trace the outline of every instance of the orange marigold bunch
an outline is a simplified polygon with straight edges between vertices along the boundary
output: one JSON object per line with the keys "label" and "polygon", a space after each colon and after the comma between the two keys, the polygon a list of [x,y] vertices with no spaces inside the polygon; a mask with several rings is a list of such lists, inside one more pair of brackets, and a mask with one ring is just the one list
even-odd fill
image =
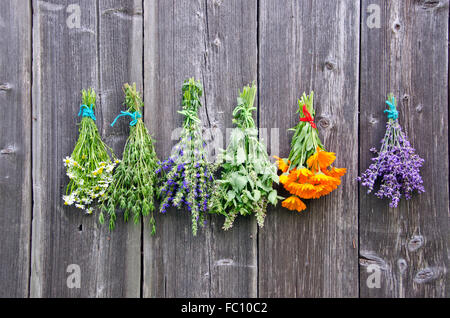
{"label": "orange marigold bunch", "polygon": [[304,93],[301,99],[298,101],[299,107],[300,120],[298,125],[291,130],[295,131],[291,145],[291,151],[288,159],[283,159],[276,156],[278,168],[283,172],[279,179],[284,188],[292,195],[282,202],[282,206],[292,210],[302,211],[307,207],[301,199],[316,199],[327,194],[336,189],[341,182],[340,178],[346,173],[346,168],[337,168],[332,165],[336,158],[335,153],[325,151],[318,135],[318,131],[314,121],[315,112],[313,106],[313,92],[308,96]]}

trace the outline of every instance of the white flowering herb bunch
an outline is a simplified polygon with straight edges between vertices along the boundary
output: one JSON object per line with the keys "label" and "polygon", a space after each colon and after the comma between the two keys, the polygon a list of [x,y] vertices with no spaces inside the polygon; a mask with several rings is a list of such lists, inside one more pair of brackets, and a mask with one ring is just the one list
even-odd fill
{"label": "white flowering herb bunch", "polygon": [[278,183],[277,166],[270,161],[265,145],[260,142],[257,129],[253,119],[252,113],[255,109],[254,104],[257,88],[254,83],[250,86],[245,86],[237,100],[237,105],[233,112],[233,122],[236,126],[232,131],[228,147],[219,155],[219,161],[223,161],[221,175],[215,182],[213,198],[210,202],[212,212],[225,215],[224,230],[230,229],[238,215],[244,216],[254,214],[259,226],[263,227],[268,204],[276,205],[278,200],[282,199],[272,187],[273,183]]}
{"label": "white flowering herb bunch", "polygon": [[124,217],[125,223],[132,216],[134,223],[139,223],[141,216],[145,217],[150,215],[151,235],[155,234],[156,229],[154,216],[156,189],[155,185],[156,181],[156,172],[158,165],[158,161],[154,146],[153,140],[143,122],[141,113],[141,109],[144,105],[140,96],[136,89],[136,84],[130,85],[124,83],[125,103],[127,111],[121,113],[117,118],[121,116],[130,116],[132,120],[130,123],[130,132],[123,153],[122,160],[116,169],[113,178],[114,181],[108,190],[108,199],[102,203],[102,211],[99,218],[100,223],[104,223],[104,216],[103,211],[107,212],[109,219],[109,227],[111,231],[115,228],[116,214],[116,207],[124,211]]}
{"label": "white flowering herb bunch", "polygon": [[[102,141],[95,123],[96,119],[94,112],[96,103],[96,94],[94,89],[82,90],[82,104],[78,115],[83,117],[79,126],[79,136],[77,142],[71,155],[64,158],[64,165],[66,168],[66,173],[70,180],[63,196],[64,205],[72,205],[83,210],[88,214],[92,214],[94,203],[106,200],[107,196],[107,190],[112,180],[112,174],[115,166],[118,162],[113,153],[111,148]],[[111,160],[108,150],[111,154],[114,160]]]}

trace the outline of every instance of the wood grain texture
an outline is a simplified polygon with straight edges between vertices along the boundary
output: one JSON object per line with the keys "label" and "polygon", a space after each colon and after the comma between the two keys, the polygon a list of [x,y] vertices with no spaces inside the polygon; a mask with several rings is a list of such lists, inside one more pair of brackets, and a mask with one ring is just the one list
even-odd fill
{"label": "wood grain texture", "polygon": [[12,0],[0,2],[0,108],[2,115],[0,119],[0,239],[1,243],[0,256],[0,297],[27,297],[29,280],[31,212],[32,199],[31,184],[31,6]]}
{"label": "wood grain texture", "polygon": [[[397,209],[389,209],[387,200],[379,200],[371,194],[366,194],[366,188],[360,188],[360,288],[362,297],[449,297],[448,257],[449,253],[448,130],[448,35],[449,1],[434,1],[363,1],[363,18],[361,40],[361,118],[360,171],[366,169],[370,163],[371,154],[368,150],[373,146],[378,148],[385,131],[386,117],[383,113],[386,95],[390,92],[394,93],[398,101],[400,123],[419,155],[426,160],[421,172],[426,193],[414,196],[410,201],[402,200]],[[368,4],[377,4],[381,9],[381,28],[369,28],[364,20],[369,16]],[[380,288],[368,288],[366,282],[370,275],[367,271],[368,264],[377,264],[382,270]]]}
{"label": "wood grain texture", "polygon": [[[61,159],[71,153],[78,136],[77,124],[80,120],[77,116],[81,99],[80,89],[92,87],[100,94],[96,110],[97,123],[107,142],[111,142],[116,150],[122,148],[127,132],[123,125],[112,130],[108,125],[120,109],[123,98],[120,88],[123,81],[142,80],[141,58],[137,58],[138,67],[134,66],[133,56],[142,54],[142,46],[129,46],[130,38],[142,38],[142,21],[122,19],[123,9],[140,12],[141,8],[126,1],[93,2],[80,1],[81,27],[69,28],[66,22],[69,15],[65,1],[47,2],[35,0],[33,4],[34,19],[33,32],[34,63],[33,69],[33,183],[34,192],[31,291],[31,297],[99,297],[140,296],[140,229],[122,226],[110,236],[106,227],[100,227],[95,216],[86,216],[74,208],[63,207],[61,200],[67,181]],[[69,264],[79,264],[81,272],[81,288],[68,288],[66,282],[69,275],[66,271]],[[105,31],[99,36],[99,27]],[[114,14],[119,7],[119,17]]]}
{"label": "wood grain texture", "polygon": [[[257,49],[256,24],[257,10],[256,1],[144,1],[145,23],[145,83],[146,123],[156,138],[158,155],[163,159],[167,158],[179,132],[176,128],[181,127],[182,117],[177,113],[181,104],[181,86],[184,80],[192,76],[202,81],[204,88],[203,105],[200,116],[205,129],[204,135],[214,156],[213,150],[224,146],[227,128],[231,128],[231,113],[236,104],[238,90],[253,80],[257,80]],[[147,228],[144,235],[144,297],[253,297],[257,294],[256,224],[252,218],[238,220],[232,230],[225,233],[221,229],[224,219],[220,216],[209,216],[206,227],[200,230],[196,238],[192,236],[189,215],[184,211],[169,210],[165,215],[157,217],[157,233],[155,237],[149,237]]]}
{"label": "wood grain texture", "polygon": [[[348,171],[337,190],[319,200],[306,200],[307,208],[303,213],[292,212],[280,207],[274,208],[269,211],[265,227],[259,234],[259,297],[358,297],[358,266],[357,262],[358,214],[357,188],[354,180],[357,171],[358,145],[357,122],[359,46],[359,21],[360,1],[287,1],[282,5],[277,1],[262,0],[260,4],[259,24],[260,102],[260,127],[279,128],[279,140],[270,140],[271,146],[278,141],[281,158],[288,156],[292,133],[286,130],[295,126],[298,121],[297,110],[297,100],[303,92],[315,91],[316,118],[320,136],[327,149],[337,153],[336,167],[346,167]],[[281,195],[287,196],[287,192],[281,191]]]}
{"label": "wood grain texture", "polygon": [[[139,91],[143,94],[143,9],[141,0],[100,0],[99,5],[99,51],[100,103],[103,121],[101,131],[105,142],[112,147],[116,155],[121,159],[124,146],[129,133],[129,120],[118,121],[113,127],[109,126],[121,110],[125,110],[124,101],[123,84],[135,82]],[[136,225],[132,222],[125,224],[122,217],[123,213],[118,213],[118,224],[113,232],[109,232],[107,224],[101,228],[101,232],[99,264],[100,268],[98,281],[102,282],[103,287],[97,296],[104,297],[139,297],[141,289],[141,226]]]}
{"label": "wood grain texture", "polygon": [[[0,217],[0,297],[358,297],[449,297],[449,257],[450,253],[448,112],[449,0],[335,0],[280,0],[78,0],[72,3],[61,0],[0,1]],[[291,212],[279,206],[269,210],[264,229],[258,231],[254,217],[239,217],[231,231],[222,232],[223,216],[210,215],[196,238],[192,236],[188,211],[169,210],[164,216],[156,212],[157,234],[152,238],[147,225],[124,224],[120,213],[114,233],[99,225],[96,216],[84,216],[78,209],[64,207],[61,197],[67,184],[62,158],[70,154],[78,137],[80,89],[93,87],[98,94],[96,114],[100,134],[120,158],[129,131],[128,120],[120,120],[113,128],[109,125],[123,107],[123,82],[136,82],[145,99],[144,120],[155,139],[159,159],[166,159],[181,130],[181,84],[192,75],[205,85],[200,116],[211,156],[229,139],[238,90],[255,79],[259,86],[257,123],[272,155],[288,156],[292,133],[286,130],[297,123],[297,98],[304,92],[315,91],[316,122],[322,140],[329,151],[337,152],[336,166],[349,169],[338,189],[322,199],[306,201],[308,209],[301,213]],[[387,201],[377,199],[356,184],[355,177],[369,166],[372,146],[378,147],[385,130],[384,101],[388,92],[393,92],[399,101],[400,123],[420,156],[426,160],[422,171],[426,192],[390,210]],[[67,287],[69,264],[79,264],[81,271],[81,289]],[[381,268],[381,288],[368,288],[371,263]],[[380,11],[380,28],[370,28],[367,21],[378,7]],[[79,6],[81,16],[79,28],[73,19]]]}

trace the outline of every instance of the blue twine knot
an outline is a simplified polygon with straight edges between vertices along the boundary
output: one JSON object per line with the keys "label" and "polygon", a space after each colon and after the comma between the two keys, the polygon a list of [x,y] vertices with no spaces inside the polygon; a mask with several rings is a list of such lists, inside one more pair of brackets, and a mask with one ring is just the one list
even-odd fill
{"label": "blue twine knot", "polygon": [[89,117],[95,121],[96,121],[96,119],[93,108],[93,104],[89,105],[91,106],[89,108],[86,104],[82,104],[81,106],[80,104],[80,110],[78,114],[78,116],[87,117]]}
{"label": "blue twine knot", "polygon": [[111,125],[112,126],[116,123],[117,119],[122,116],[129,116],[133,119],[130,123],[129,125],[132,126],[136,125],[138,118],[141,118],[142,116],[139,111],[136,111],[132,113],[123,111],[120,112],[122,113],[118,115],[115,119]]}
{"label": "blue twine knot", "polygon": [[388,118],[391,119],[396,120],[398,117],[398,112],[395,105],[395,97],[392,97],[392,102],[390,101],[386,101],[386,104],[388,104],[390,109],[388,110],[384,110],[384,113],[388,113]]}

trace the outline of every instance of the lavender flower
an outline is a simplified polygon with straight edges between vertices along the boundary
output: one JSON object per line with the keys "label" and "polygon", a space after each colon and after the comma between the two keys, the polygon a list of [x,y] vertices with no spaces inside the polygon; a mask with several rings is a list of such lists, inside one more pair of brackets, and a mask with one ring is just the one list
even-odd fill
{"label": "lavender flower", "polygon": [[387,111],[389,119],[386,126],[386,133],[384,137],[381,141],[382,145],[379,153],[372,147],[371,151],[378,154],[376,157],[372,158],[373,163],[369,167],[357,180],[361,182],[361,185],[368,188],[368,193],[373,192],[377,179],[380,179],[381,184],[378,190],[374,194],[379,198],[391,198],[390,207],[397,207],[399,201],[403,194],[406,199],[410,199],[413,191],[420,193],[425,192],[422,179],[420,175],[420,169],[425,161],[417,155],[414,148],[412,148],[397,119],[398,113],[396,109],[395,100],[393,96],[389,94],[387,104],[391,107]]}
{"label": "lavender flower", "polygon": [[207,156],[203,146],[201,129],[198,114],[198,109],[201,105],[200,101],[200,97],[202,93],[201,84],[192,79],[185,82],[183,86],[183,98],[181,114],[185,116],[183,126],[183,130],[178,143],[175,147],[171,157],[165,161],[161,163],[161,173],[159,193],[162,200],[161,211],[163,214],[170,205],[179,209],[185,207],[191,216],[192,224],[192,233],[196,235],[198,225],[203,226],[204,214],[208,210],[207,199],[213,188],[212,184],[213,182],[212,174],[215,167],[206,161]]}

